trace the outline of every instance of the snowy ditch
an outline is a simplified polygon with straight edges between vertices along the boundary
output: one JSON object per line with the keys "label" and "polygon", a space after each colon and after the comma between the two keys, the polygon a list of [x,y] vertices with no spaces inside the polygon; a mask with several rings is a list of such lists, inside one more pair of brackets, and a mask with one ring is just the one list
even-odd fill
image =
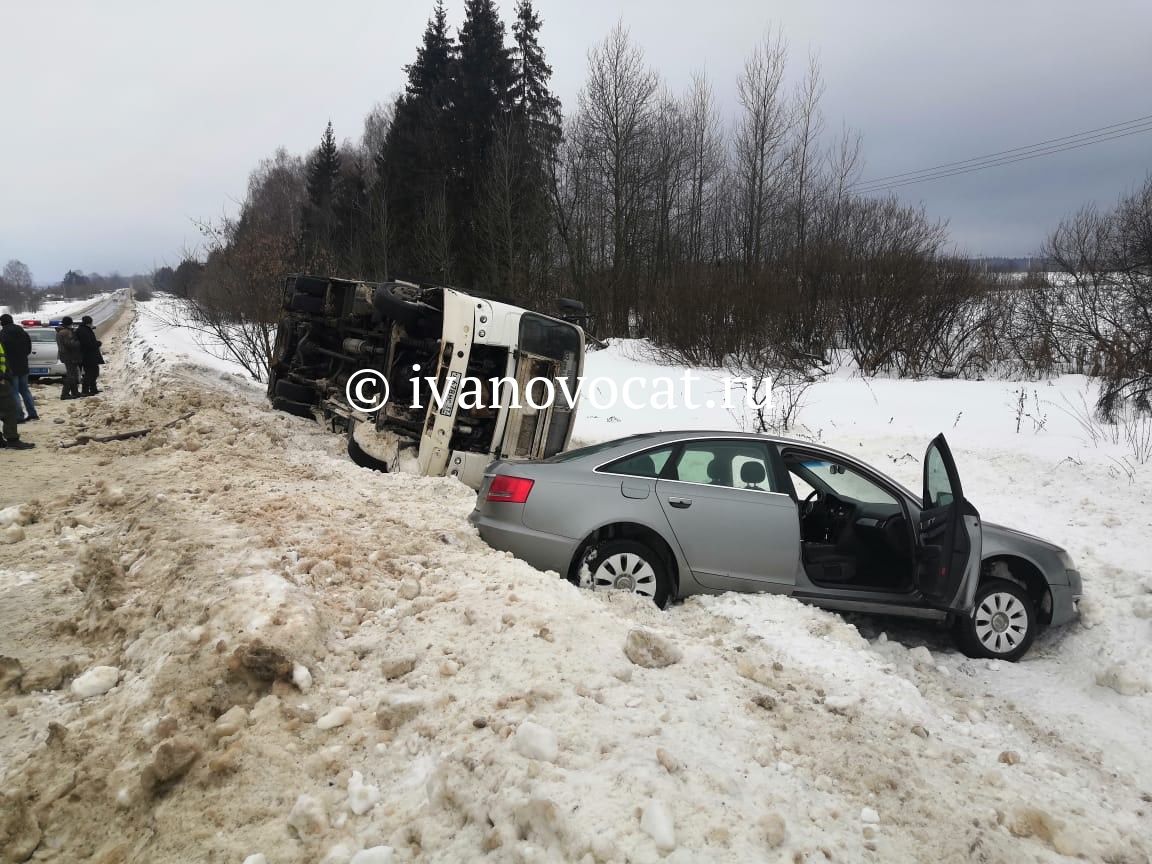
{"label": "snowy ditch", "polygon": [[[931,628],[837,616],[775,595],[693,599],[664,613],[631,597],[591,595],[487,547],[466,522],[473,494],[449,480],[368,473],[345,460],[341,439],[298,419],[273,413],[225,368],[165,351],[163,338],[140,321],[109,366],[109,397],[56,407],[64,436],[81,427],[157,425],[191,409],[192,418],[141,439],[59,452],[60,469],[86,479],[66,495],[29,486],[0,515],[24,533],[0,566],[0,652],[22,667],[5,667],[0,705],[0,855],[19,861],[379,862],[384,861],[1147,861],[1152,853],[1152,718],[1150,632],[1148,477],[1109,476],[1110,453],[1082,441],[1052,413],[1042,433],[1017,435],[1006,382],[870,382],[837,377],[814,388],[802,418],[812,435],[868,459],[914,487],[924,444],[935,431],[947,431],[969,492],[986,517],[1049,537],[1069,547],[1085,575],[1085,620],[1041,639],[1025,663],[968,661]],[[652,374],[626,345],[590,356],[590,375]],[[589,413],[576,432],[586,440],[626,434],[644,418]],[[732,427],[740,418],[715,413],[660,419],[661,426]]]}

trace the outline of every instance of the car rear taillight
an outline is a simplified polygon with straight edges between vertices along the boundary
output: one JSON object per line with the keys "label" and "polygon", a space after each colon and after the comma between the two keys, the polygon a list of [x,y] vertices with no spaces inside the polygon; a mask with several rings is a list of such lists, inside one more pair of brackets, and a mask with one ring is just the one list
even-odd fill
{"label": "car rear taillight", "polygon": [[486,497],[486,501],[491,502],[514,503],[521,504],[525,503],[534,484],[533,480],[525,478],[497,475],[493,480]]}

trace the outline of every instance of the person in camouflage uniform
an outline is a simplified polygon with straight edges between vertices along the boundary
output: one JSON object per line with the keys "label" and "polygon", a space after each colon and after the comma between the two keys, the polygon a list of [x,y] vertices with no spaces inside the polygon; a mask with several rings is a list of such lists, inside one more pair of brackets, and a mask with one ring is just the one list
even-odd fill
{"label": "person in camouflage uniform", "polygon": [[70,316],[66,316],[61,320],[61,325],[57,330],[56,338],[58,349],[58,358],[66,367],[61,396],[62,400],[70,399],[79,397],[80,370],[83,358],[80,344],[73,329],[73,320]]}

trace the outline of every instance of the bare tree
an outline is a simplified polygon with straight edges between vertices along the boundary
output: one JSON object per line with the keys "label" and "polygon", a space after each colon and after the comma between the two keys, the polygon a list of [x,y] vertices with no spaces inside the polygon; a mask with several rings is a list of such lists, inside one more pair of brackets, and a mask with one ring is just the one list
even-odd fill
{"label": "bare tree", "polygon": [[1112,420],[1129,401],[1139,411],[1149,411],[1152,401],[1152,174],[1139,190],[1122,197],[1115,209],[1103,213],[1091,205],[1061,223],[1049,239],[1044,250],[1058,274],[1041,286],[1043,321],[1062,352],[1089,352],[1093,357],[1089,371],[1103,382],[1098,407],[1101,416]]}
{"label": "bare tree", "polygon": [[8,261],[3,270],[3,277],[5,282],[20,291],[27,291],[31,289],[33,285],[33,280],[31,272],[27,265],[17,259],[13,259]]}
{"label": "bare tree", "polygon": [[788,104],[782,91],[788,50],[781,35],[769,33],[754,50],[745,63],[743,75],[738,83],[738,100],[741,110],[734,141],[734,181],[738,202],[738,222],[741,239],[741,257],[744,264],[746,280],[750,281],[768,256],[770,222],[777,213],[785,186],[788,155],[787,138],[792,123]]}
{"label": "bare tree", "polygon": [[208,256],[202,268],[194,267],[188,258],[177,271],[193,269],[200,271],[182,305],[165,316],[164,323],[192,330],[203,338],[206,347],[239,364],[256,380],[265,380],[273,347],[275,327],[280,317],[284,278],[299,266],[300,213],[306,195],[303,162],[281,148],[271,159],[265,159],[249,179],[248,193],[238,216],[200,224]]}
{"label": "bare tree", "polygon": [[711,85],[703,73],[693,74],[691,86],[683,101],[684,131],[687,191],[682,228],[684,240],[684,255],[687,261],[696,264],[702,263],[716,254],[713,232],[722,176],[725,164],[724,139]]}
{"label": "bare tree", "polygon": [[632,43],[623,24],[619,22],[607,37],[589,53],[589,78],[578,98],[580,115],[578,136],[583,158],[587,160],[592,182],[598,186],[606,208],[607,235],[601,240],[610,268],[603,276],[608,280],[609,302],[606,316],[612,330],[625,331],[630,322],[631,306],[628,288],[638,277],[644,204],[653,173],[651,143],[657,111],[658,75],[648,67],[642,50]]}

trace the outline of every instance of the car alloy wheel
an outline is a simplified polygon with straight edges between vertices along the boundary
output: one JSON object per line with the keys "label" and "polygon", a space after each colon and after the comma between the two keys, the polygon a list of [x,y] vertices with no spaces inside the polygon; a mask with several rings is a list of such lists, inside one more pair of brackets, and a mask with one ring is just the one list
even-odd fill
{"label": "car alloy wheel", "polygon": [[996,592],[987,595],[974,613],[974,627],[977,637],[987,650],[998,654],[1010,652],[1022,642],[1028,630],[1028,620],[1025,608],[1019,599],[1007,592]]}
{"label": "car alloy wheel", "polygon": [[636,594],[648,598],[661,608],[665,607],[670,595],[666,566],[658,554],[643,544],[632,540],[617,540],[603,543],[593,549],[580,569],[578,585],[600,592],[616,591]]}
{"label": "car alloy wheel", "polygon": [[959,645],[965,653],[972,656],[1015,661],[1024,655],[1034,640],[1038,626],[1034,606],[1025,589],[1017,583],[1003,579],[993,579],[981,584],[977,592],[972,613],[957,622]]}

